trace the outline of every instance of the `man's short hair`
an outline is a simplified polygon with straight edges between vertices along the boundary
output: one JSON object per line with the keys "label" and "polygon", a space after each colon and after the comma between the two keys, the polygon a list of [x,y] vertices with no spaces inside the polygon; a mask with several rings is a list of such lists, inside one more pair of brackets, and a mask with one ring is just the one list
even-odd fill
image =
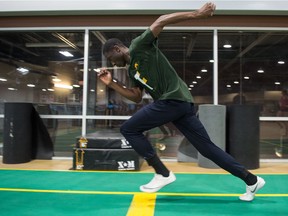
{"label": "man's short hair", "polygon": [[103,54],[104,54],[110,51],[114,48],[115,45],[122,46],[124,46],[123,42],[116,38],[110,38],[112,39],[108,39],[105,43],[103,47]]}

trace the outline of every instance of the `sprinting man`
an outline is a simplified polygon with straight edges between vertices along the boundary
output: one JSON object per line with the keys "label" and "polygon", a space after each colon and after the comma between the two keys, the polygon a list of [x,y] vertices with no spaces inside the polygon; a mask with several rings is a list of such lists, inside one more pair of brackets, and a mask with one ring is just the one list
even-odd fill
{"label": "sprinting man", "polygon": [[157,38],[165,26],[193,19],[212,17],[216,7],[214,3],[207,3],[197,10],[188,12],[178,12],[160,16],[146,31],[132,41],[129,48],[124,45],[121,41],[115,38],[107,41],[104,46],[103,53],[107,59],[114,66],[122,67],[128,65],[128,70],[129,76],[133,84],[131,88],[125,88],[120,84],[113,81],[111,72],[103,67],[98,75],[102,82],[128,99],[137,103],[141,102],[142,98],[142,91],[145,89],[153,98],[154,102],[145,106],[137,112],[121,126],[120,131],[125,138],[132,146],[136,152],[146,160],[148,164],[154,168],[155,174],[151,181],[144,185],[140,186],[140,191],[151,193],[156,192],[165,186],[175,181],[176,177],[160,160],[152,146],[143,134],[143,132],[170,122],[172,122],[195,147],[201,154],[211,160],[219,166],[233,175],[243,180],[246,184],[246,193],[240,196],[240,199],[246,201],[252,201],[256,192],[264,186],[265,182],[262,178],[254,175],[227,153],[215,145],[210,139],[203,125],[195,115],[194,109],[193,98],[187,86],[184,82],[177,74],[175,70],[157,46]]}

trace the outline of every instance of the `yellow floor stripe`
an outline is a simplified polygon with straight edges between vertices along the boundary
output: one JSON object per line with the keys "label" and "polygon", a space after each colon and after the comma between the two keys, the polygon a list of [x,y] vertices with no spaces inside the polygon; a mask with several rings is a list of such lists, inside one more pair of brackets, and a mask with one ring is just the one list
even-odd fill
{"label": "yellow floor stripe", "polygon": [[[91,173],[115,173],[120,174],[118,173],[127,174],[154,174],[154,172],[150,171],[140,171],[142,172],[136,171],[128,171],[130,172],[124,171],[107,171],[87,170],[50,170],[31,168],[21,168],[17,169],[13,168],[0,168],[0,171],[4,170],[15,171],[34,171],[53,172],[81,172],[86,173],[84,172]],[[184,174],[207,175],[232,175],[229,173],[224,171],[222,172],[215,172],[211,171],[203,172],[194,172],[190,171],[192,172],[174,172],[174,174]],[[288,172],[281,172],[277,173],[273,172],[269,173],[260,173],[260,172],[256,174],[259,175],[288,175]],[[1,159],[1,155],[0,157]]]}
{"label": "yellow floor stripe", "polygon": [[[70,190],[55,190],[35,189],[15,188],[0,188],[0,191],[20,192],[49,193],[57,193],[78,194],[89,194],[110,195],[128,195],[139,196],[143,195],[172,196],[183,196],[204,197],[233,197],[241,195],[242,194],[234,194],[214,193],[178,193],[160,192],[151,194],[147,193],[139,192],[124,192],[118,191],[120,192],[112,191],[90,191]],[[267,197],[288,197],[288,194],[282,193],[284,194],[256,194],[256,196]]]}
{"label": "yellow floor stripe", "polygon": [[141,216],[153,216],[154,214],[155,205],[156,199],[156,194],[154,193],[151,194],[147,193],[143,193],[139,194],[135,194],[132,201],[127,214],[126,216],[136,216],[134,215]]}

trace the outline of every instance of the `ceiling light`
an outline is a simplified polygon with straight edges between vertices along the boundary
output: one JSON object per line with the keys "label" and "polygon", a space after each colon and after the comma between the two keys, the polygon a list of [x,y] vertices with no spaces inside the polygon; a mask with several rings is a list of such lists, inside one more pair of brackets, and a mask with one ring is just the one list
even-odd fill
{"label": "ceiling light", "polygon": [[36,86],[33,84],[27,84],[28,87],[34,88]]}
{"label": "ceiling light", "polygon": [[214,60],[212,59],[208,61],[211,63],[214,63]]}
{"label": "ceiling light", "polygon": [[55,77],[51,80],[55,82],[60,82],[62,80],[56,77]]}
{"label": "ceiling light", "polygon": [[55,90],[50,88],[46,90],[49,90],[47,91],[54,92]]}
{"label": "ceiling light", "polygon": [[16,70],[23,75],[25,75],[29,73],[29,70],[25,68],[21,67],[18,67]]}
{"label": "ceiling light", "polygon": [[202,72],[207,72],[207,69],[206,68],[202,68],[201,71]]}
{"label": "ceiling light", "polygon": [[278,64],[285,64],[285,61],[280,60],[279,62],[278,60]]}
{"label": "ceiling light", "polygon": [[251,78],[247,76],[244,76],[244,80],[245,79],[247,80]]}
{"label": "ceiling light", "polygon": [[257,70],[258,73],[264,73],[264,70],[260,68],[260,69]]}
{"label": "ceiling light", "polygon": [[234,81],[234,84],[239,84],[239,81]]}
{"label": "ceiling light", "polygon": [[78,88],[80,87],[80,85],[74,84],[73,87]]}
{"label": "ceiling light", "polygon": [[191,85],[188,86],[192,88],[195,86],[191,84]]}
{"label": "ceiling light", "polygon": [[280,85],[282,83],[279,82],[275,82],[275,85]]}
{"label": "ceiling light", "polygon": [[4,78],[0,78],[0,81],[5,82],[8,80]]}
{"label": "ceiling light", "polygon": [[223,46],[225,48],[231,48],[232,46],[227,40]]}
{"label": "ceiling light", "polygon": [[62,84],[57,83],[53,85],[55,86],[54,87],[66,89],[72,90],[73,88],[73,86]]}
{"label": "ceiling light", "polygon": [[8,90],[12,91],[16,91],[18,89],[9,87]]}
{"label": "ceiling light", "polygon": [[229,84],[226,85],[227,88],[231,88],[231,85]]}
{"label": "ceiling light", "polygon": [[201,79],[201,76],[196,76],[197,79]]}
{"label": "ceiling light", "polygon": [[194,81],[191,83],[196,84],[197,84],[197,81]]}
{"label": "ceiling light", "polygon": [[73,56],[70,52],[66,51],[60,51],[58,52],[66,57],[73,57]]}
{"label": "ceiling light", "polygon": [[228,44],[223,45],[224,48],[231,48],[232,46]]}
{"label": "ceiling light", "polygon": [[42,89],[42,91],[48,91],[46,89]]}

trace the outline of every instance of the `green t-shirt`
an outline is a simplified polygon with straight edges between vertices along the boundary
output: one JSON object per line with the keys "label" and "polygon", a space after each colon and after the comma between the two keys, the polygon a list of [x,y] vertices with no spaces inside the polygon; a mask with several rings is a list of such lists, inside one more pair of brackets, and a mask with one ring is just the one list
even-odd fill
{"label": "green t-shirt", "polygon": [[130,55],[131,59],[128,71],[130,79],[132,80],[132,85],[140,87],[142,89],[144,88],[151,96],[155,100],[161,100],[172,99],[184,101],[189,102],[193,102],[193,98],[186,84],[177,74],[175,70],[161,51],[157,48],[157,38],[155,38],[149,27],[145,32],[138,37],[133,40],[129,48]]}

